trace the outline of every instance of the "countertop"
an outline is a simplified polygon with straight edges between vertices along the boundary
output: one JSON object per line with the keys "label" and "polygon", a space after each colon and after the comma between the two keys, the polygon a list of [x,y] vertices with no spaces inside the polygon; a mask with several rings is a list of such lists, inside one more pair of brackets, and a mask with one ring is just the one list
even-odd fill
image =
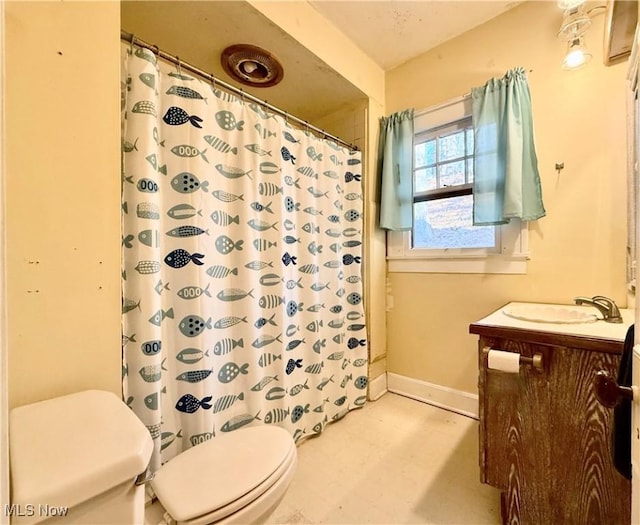
{"label": "countertop", "polygon": [[[623,319],[623,323],[608,323],[601,320],[594,322],[567,324],[527,321],[514,318],[504,313],[505,309],[515,306],[524,305],[547,306],[547,304],[531,303],[511,302],[489,315],[470,325],[468,332],[479,335],[504,337],[544,344],[556,344],[564,346],[573,346],[618,353],[622,351],[622,346],[628,329],[634,322],[635,311],[631,309],[619,309]],[[588,309],[600,318],[601,314],[597,309],[591,306],[561,305],[548,304],[549,306],[564,306]]]}

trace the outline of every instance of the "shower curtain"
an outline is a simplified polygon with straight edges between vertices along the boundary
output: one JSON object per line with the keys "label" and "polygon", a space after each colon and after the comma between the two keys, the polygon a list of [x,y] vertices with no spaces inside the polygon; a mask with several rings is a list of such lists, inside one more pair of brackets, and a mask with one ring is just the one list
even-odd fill
{"label": "shower curtain", "polygon": [[274,424],[288,429],[296,440],[321,432],[326,424],[365,403],[367,382],[367,343],[362,297],[362,209],[361,154],[287,124],[287,120],[266,111],[263,106],[237,97],[162,62],[148,49],[124,45],[122,65],[122,290],[123,398],[147,426],[156,446],[151,466],[153,470],[185,449],[247,425]]}

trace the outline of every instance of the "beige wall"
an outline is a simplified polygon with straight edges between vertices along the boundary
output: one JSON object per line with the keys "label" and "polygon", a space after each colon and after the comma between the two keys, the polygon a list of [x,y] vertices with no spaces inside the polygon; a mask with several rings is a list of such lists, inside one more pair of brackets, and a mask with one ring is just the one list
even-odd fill
{"label": "beige wall", "polygon": [[[5,171],[4,138],[5,103],[4,90],[4,2],[0,2],[0,465],[9,465],[8,412],[8,390],[6,308],[6,259],[5,228],[5,193],[4,189]],[[4,467],[0,469],[0,508],[4,509],[6,504],[10,503],[9,490],[10,481],[8,468]],[[5,512],[0,517],[0,525],[8,525],[10,521]]]}
{"label": "beige wall", "polygon": [[247,0],[253,7],[267,17],[327,64],[334,70],[369,97],[380,102],[384,100],[385,78],[384,71],[368,56],[307,2],[301,1],[287,1]]}
{"label": "beige wall", "polygon": [[363,151],[366,146],[366,137],[367,99],[362,100],[346,106],[328,115],[313,121],[315,126],[339,138]]}
{"label": "beige wall", "polygon": [[120,394],[120,213],[119,2],[67,2],[6,2],[6,103],[6,206],[9,399],[11,407],[87,388],[101,388]]}
{"label": "beige wall", "polygon": [[[626,206],[626,139],[625,135],[626,63],[604,68],[602,60],[603,16],[595,17],[587,35],[587,42],[595,57],[582,71],[566,72],[560,68],[566,44],[556,38],[562,15],[555,2],[529,2],[389,72],[386,78],[386,113],[410,107],[421,109],[461,95],[516,66],[533,70],[529,76],[533,105],[537,150],[547,216],[530,226],[530,259],[527,275],[390,274],[395,307],[388,316],[388,368],[390,372],[468,392],[477,391],[476,339],[467,333],[469,324],[512,300],[569,303],[574,296],[602,294],[612,297],[623,307],[626,303],[625,280]],[[557,174],[555,162],[564,162],[565,169]]]}

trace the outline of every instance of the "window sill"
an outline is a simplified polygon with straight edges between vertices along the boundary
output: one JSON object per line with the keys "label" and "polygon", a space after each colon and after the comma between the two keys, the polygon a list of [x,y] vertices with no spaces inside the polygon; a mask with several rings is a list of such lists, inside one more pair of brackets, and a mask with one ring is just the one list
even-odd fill
{"label": "window sill", "polygon": [[527,273],[527,255],[507,257],[502,256],[474,257],[467,257],[461,256],[448,258],[444,257],[387,257],[389,273],[455,273],[478,274],[506,274],[521,275]]}

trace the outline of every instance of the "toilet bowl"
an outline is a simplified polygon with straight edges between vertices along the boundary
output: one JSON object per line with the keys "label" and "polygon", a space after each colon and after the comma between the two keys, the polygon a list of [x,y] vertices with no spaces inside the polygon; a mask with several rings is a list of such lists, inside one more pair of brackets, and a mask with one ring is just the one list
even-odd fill
{"label": "toilet bowl", "polygon": [[[147,428],[118,397],[109,392],[90,390],[12,409],[10,419],[11,523],[29,525],[46,521],[47,525],[78,523],[125,524],[144,523],[145,495],[144,476],[154,446]],[[171,459],[157,471],[149,484],[165,511],[164,522],[191,525],[219,523],[261,523],[273,512],[284,495],[294,474],[297,461],[297,451],[292,437],[283,428],[261,425],[241,429],[198,445]]]}

